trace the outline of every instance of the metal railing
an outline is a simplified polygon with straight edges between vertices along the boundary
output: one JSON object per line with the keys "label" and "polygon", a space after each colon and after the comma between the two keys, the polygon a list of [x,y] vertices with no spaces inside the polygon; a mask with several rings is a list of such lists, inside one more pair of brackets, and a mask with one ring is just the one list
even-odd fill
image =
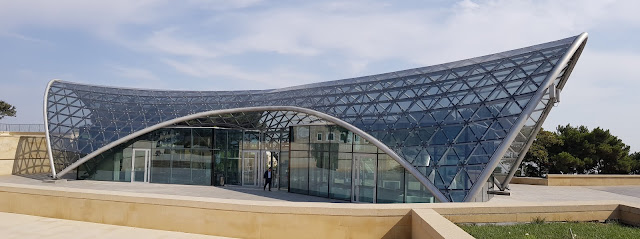
{"label": "metal railing", "polygon": [[45,128],[44,124],[4,124],[0,123],[0,132],[45,132]]}

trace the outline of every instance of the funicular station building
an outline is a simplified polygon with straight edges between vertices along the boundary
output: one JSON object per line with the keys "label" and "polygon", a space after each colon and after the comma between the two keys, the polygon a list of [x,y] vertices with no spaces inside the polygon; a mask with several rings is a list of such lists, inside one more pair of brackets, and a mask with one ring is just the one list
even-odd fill
{"label": "funicular station building", "polygon": [[450,63],[356,78],[311,84],[280,89],[241,91],[177,91],[119,88],[52,80],[45,91],[45,122],[49,154],[54,179],[71,175],[78,179],[173,184],[262,186],[264,173],[269,167],[274,171],[273,187],[280,190],[353,202],[385,203],[487,201],[492,191],[505,190],[550,110],[558,100],[559,96],[586,43],[586,34],[524,48]]}

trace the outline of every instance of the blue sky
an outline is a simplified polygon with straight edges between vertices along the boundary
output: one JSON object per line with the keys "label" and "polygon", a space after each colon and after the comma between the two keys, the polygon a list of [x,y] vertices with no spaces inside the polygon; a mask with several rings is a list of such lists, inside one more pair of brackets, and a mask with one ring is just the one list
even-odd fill
{"label": "blue sky", "polygon": [[590,37],[585,50],[562,94],[560,104],[553,109],[544,126],[547,130],[561,124],[583,125],[609,129],[632,147],[632,151],[640,151],[640,129],[636,126],[640,113],[638,109],[640,82],[637,78],[640,60],[640,1],[592,0],[536,1],[532,0],[420,1],[327,1],[193,0],[179,1],[157,0],[121,0],[99,1],[71,0],[27,0],[17,1],[1,0],[0,8],[0,99],[17,106],[19,116],[2,119],[0,123],[42,123],[42,95],[48,81],[55,78],[69,81],[112,86],[167,89],[206,90],[268,89],[393,71],[436,64],[488,54],[555,40],[588,32]]}

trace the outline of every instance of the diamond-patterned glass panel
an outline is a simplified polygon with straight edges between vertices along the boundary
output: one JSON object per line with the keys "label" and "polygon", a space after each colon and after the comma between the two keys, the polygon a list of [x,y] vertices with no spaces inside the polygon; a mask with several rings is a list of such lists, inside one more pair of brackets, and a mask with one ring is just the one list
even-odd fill
{"label": "diamond-patterned glass panel", "polygon": [[[82,157],[132,133],[172,119],[207,111],[248,107],[289,106],[303,107],[333,116],[362,130],[385,144],[404,160],[412,164],[446,196],[452,201],[462,201],[487,165],[501,143],[507,143],[511,145],[499,167],[505,173],[510,171],[519,155],[527,148],[523,146],[532,136],[533,128],[540,124],[542,115],[523,115],[523,110],[530,104],[540,105],[535,109],[541,113],[553,105],[546,102],[529,102],[536,93],[544,90],[541,85],[577,37],[569,38],[501,53],[450,63],[370,76],[270,90],[236,91],[170,91],[116,88],[55,81],[48,90],[47,114],[49,134],[56,170],[60,171]],[[292,125],[325,122],[317,117],[290,111],[255,111],[249,112],[209,116],[179,123],[190,126],[224,126],[280,132]],[[518,132],[512,132],[515,122],[522,117],[527,117],[527,124]],[[519,134],[513,142],[503,142],[507,136],[514,133]]]}

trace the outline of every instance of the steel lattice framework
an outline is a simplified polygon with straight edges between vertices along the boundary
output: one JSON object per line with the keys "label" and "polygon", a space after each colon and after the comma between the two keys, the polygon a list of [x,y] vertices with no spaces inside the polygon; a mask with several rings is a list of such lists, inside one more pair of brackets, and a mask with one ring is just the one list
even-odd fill
{"label": "steel lattice framework", "polygon": [[245,128],[274,129],[287,127],[302,122],[327,121],[344,126],[374,143],[402,165],[429,189],[441,201],[471,201],[487,180],[494,178],[498,186],[504,189],[516,170],[547,114],[556,101],[555,96],[564,86],[586,42],[587,33],[577,36],[524,48],[451,63],[363,77],[271,90],[237,91],[170,91],[116,88],[81,84],[54,80],[50,82],[45,93],[45,115],[49,153],[54,177],[59,177],[100,153],[143,133],[162,127],[177,124],[227,124]]}

